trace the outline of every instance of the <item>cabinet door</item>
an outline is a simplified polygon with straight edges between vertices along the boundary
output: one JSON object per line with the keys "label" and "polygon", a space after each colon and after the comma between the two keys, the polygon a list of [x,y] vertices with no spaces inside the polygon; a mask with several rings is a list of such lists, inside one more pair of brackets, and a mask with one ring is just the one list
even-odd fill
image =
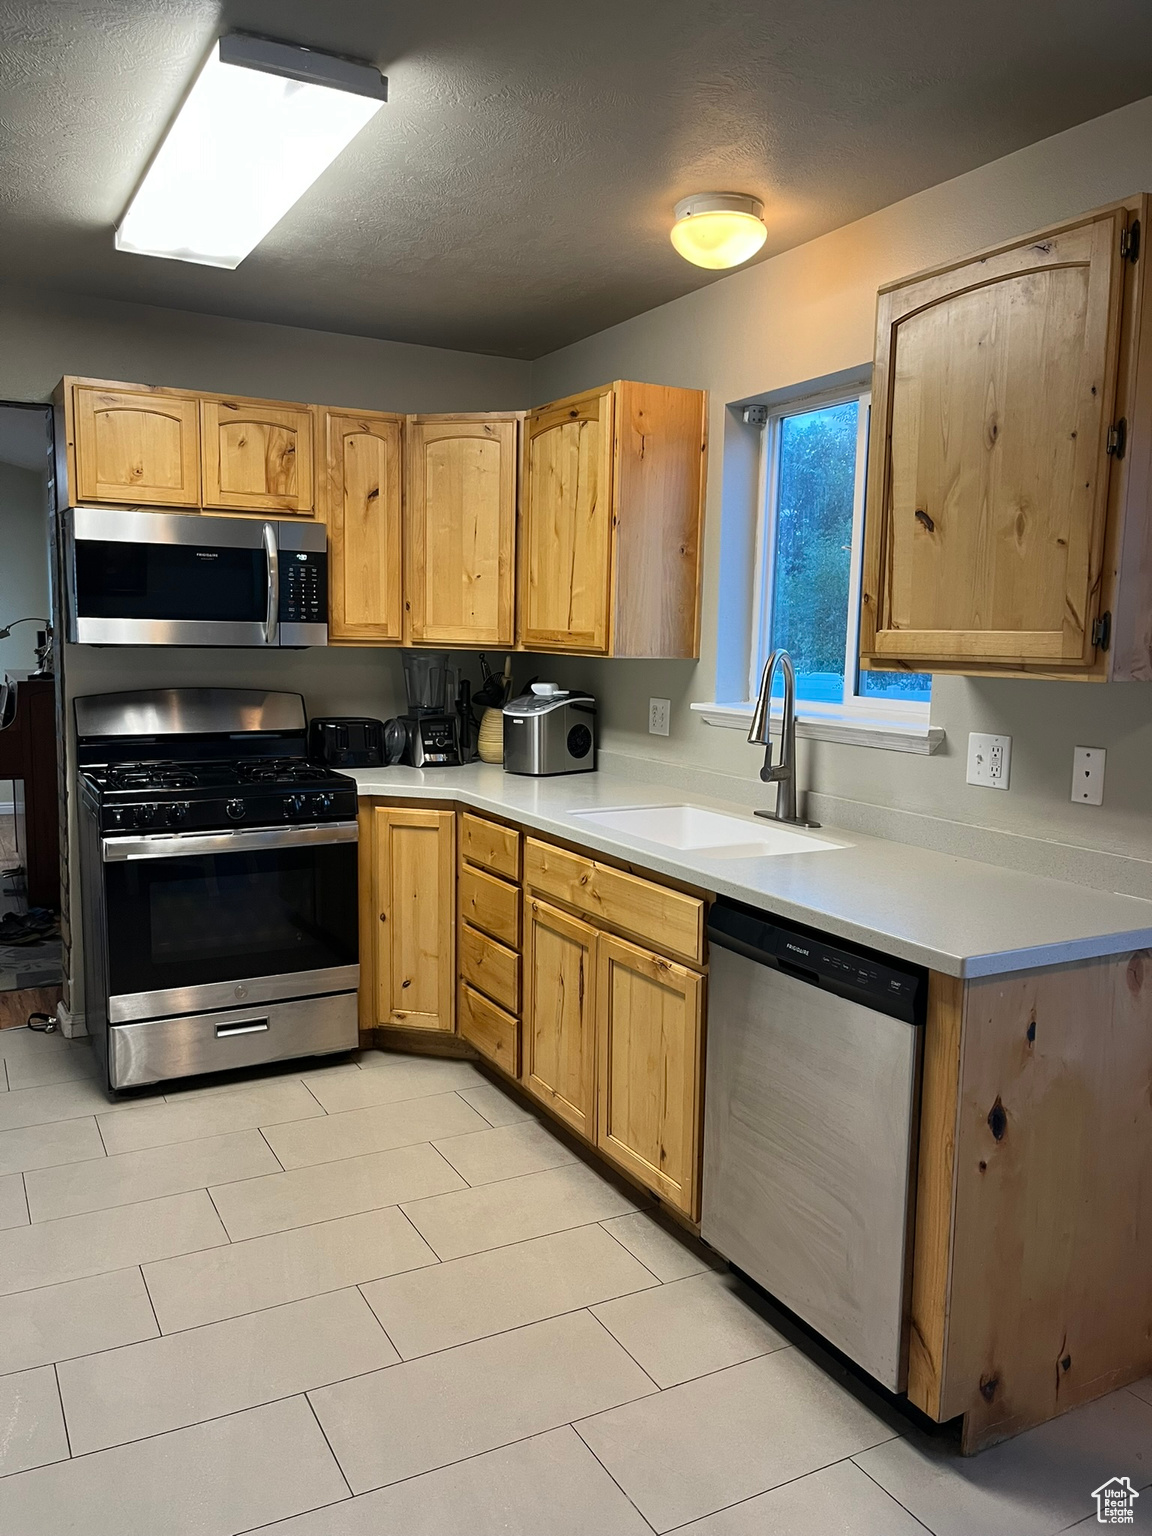
{"label": "cabinet door", "polygon": [[455,813],[430,810],[376,807],[374,831],[375,885],[379,923],[376,959],[377,1023],[451,1032],[454,1025],[455,957]]}
{"label": "cabinet door", "polygon": [[655,954],[606,935],[599,940],[597,995],[597,1072],[599,1107],[596,1144],[630,1173],[694,1219],[698,1218],[703,1014],[703,978]]}
{"label": "cabinet door", "polygon": [[453,418],[410,418],[407,430],[406,493],[406,605],[410,639],[418,643],[481,646],[511,646],[514,642],[514,555],[516,522],[518,425],[517,419]]}
{"label": "cabinet door", "polygon": [[325,508],[330,540],[330,638],[359,641],[398,642],[402,637],[401,558],[402,417],[370,413],[357,415],[325,412]]}
{"label": "cabinet door", "polygon": [[313,413],[308,407],[224,398],[201,399],[202,486],[204,507],[260,512],[312,514],[314,507],[313,462]]}
{"label": "cabinet door", "polygon": [[1121,292],[1120,209],[883,291],[879,299],[861,631],[861,653],[870,660],[1071,665],[1093,660],[1091,635],[1101,574]]}
{"label": "cabinet door", "polygon": [[154,391],[109,390],[77,385],[73,392],[75,484],[69,487],[70,503],[104,501],[195,509],[200,500],[200,472],[198,400]]}
{"label": "cabinet door", "polygon": [[595,929],[536,900],[527,899],[525,906],[523,1077],[526,1088],[587,1139],[595,1140],[595,959],[598,935]]}
{"label": "cabinet door", "polygon": [[534,411],[526,421],[525,477],[520,594],[520,638],[525,647],[607,653],[610,640],[609,613],[612,528],[612,473],[613,395],[610,391],[579,397]]}

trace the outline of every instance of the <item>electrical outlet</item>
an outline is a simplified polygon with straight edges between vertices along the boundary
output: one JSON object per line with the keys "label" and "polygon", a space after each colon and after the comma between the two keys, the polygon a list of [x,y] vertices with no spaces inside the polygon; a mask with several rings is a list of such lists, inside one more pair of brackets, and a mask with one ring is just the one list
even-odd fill
{"label": "electrical outlet", "polygon": [[1071,798],[1073,802],[1098,806],[1102,804],[1106,758],[1106,751],[1100,748],[1076,746],[1074,750],[1073,773]]}
{"label": "electrical outlet", "polygon": [[1011,749],[1012,737],[990,734],[970,733],[967,766],[967,782],[974,785],[1005,790],[1009,788]]}
{"label": "electrical outlet", "polygon": [[670,699],[649,698],[649,733],[667,737],[669,733],[670,709]]}

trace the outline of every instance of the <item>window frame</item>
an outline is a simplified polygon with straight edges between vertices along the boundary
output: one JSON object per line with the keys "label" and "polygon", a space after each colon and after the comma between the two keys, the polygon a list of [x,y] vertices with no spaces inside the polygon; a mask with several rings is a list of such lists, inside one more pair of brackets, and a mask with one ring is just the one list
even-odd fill
{"label": "window frame", "polygon": [[747,702],[754,702],[758,696],[762,670],[770,653],[771,611],[775,569],[782,424],[786,418],[857,401],[858,414],[845,653],[845,695],[841,703],[797,699],[797,718],[813,720],[879,722],[908,726],[928,726],[931,701],[905,700],[866,696],[860,693],[859,627],[863,569],[864,518],[871,411],[871,387],[860,383],[811,394],[798,394],[771,407],[762,434],[759,475],[756,544],[756,586],[748,655]]}

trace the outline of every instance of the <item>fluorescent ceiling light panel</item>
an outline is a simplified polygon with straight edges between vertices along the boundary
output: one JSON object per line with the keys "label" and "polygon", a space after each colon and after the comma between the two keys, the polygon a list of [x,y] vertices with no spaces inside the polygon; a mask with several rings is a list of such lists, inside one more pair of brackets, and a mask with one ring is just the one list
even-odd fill
{"label": "fluorescent ceiling light panel", "polygon": [[381,107],[387,97],[387,82],[374,68],[290,45],[235,34],[222,37],[214,46],[138,188],[115,236],[120,250],[233,269],[254,249]]}

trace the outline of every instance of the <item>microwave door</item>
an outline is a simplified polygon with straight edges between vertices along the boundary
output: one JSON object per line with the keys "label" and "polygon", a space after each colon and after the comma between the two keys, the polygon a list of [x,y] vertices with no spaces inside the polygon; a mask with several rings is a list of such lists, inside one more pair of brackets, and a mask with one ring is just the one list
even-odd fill
{"label": "microwave door", "polygon": [[276,525],[257,520],[175,515],[114,509],[74,508],[66,515],[69,640],[100,645],[159,645],[261,647],[278,644],[280,603]]}

